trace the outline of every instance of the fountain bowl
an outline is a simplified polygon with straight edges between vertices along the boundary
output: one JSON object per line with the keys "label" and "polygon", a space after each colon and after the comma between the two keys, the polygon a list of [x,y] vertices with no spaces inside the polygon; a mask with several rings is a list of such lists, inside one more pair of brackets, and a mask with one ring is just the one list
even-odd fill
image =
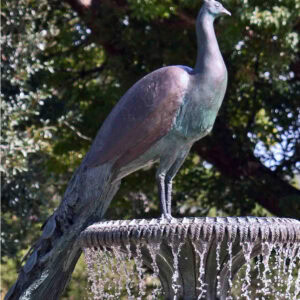
{"label": "fountain bowl", "polygon": [[165,299],[227,299],[232,286],[232,281],[235,275],[244,264],[249,264],[251,259],[261,255],[264,264],[268,264],[268,259],[275,248],[277,254],[284,253],[293,258],[299,258],[300,246],[300,222],[294,219],[269,217],[203,217],[201,218],[190,218],[174,219],[170,222],[162,219],[148,219],[113,221],[106,221],[93,224],[84,230],[79,237],[79,242],[82,248],[103,249],[116,249],[133,257],[140,257],[142,263],[152,270],[160,279]]}

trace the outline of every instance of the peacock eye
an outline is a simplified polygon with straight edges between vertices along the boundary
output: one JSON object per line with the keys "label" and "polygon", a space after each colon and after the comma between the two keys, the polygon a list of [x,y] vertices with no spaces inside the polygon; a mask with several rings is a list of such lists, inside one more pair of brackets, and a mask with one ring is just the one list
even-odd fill
{"label": "peacock eye", "polygon": [[216,7],[220,7],[220,4],[218,3],[215,4]]}

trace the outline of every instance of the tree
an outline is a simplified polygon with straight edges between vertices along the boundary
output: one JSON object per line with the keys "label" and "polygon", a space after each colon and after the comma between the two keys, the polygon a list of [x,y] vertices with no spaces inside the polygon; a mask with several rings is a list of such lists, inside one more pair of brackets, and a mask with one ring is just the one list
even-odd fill
{"label": "tree", "polygon": [[[11,257],[20,252],[29,241],[37,238],[37,228],[57,205],[67,184],[68,179],[86,152],[101,123],[119,98],[133,83],[145,74],[164,65],[177,64],[194,65],[196,46],[194,29],[195,17],[201,4],[193,1],[90,1],[68,0],[64,2],[19,0],[4,4],[3,11],[4,22],[2,63],[5,76],[2,80],[3,106],[3,141],[2,150],[4,171],[2,190],[3,214],[3,232],[2,241],[5,256]],[[220,19],[215,26],[219,42],[229,73],[229,84],[226,96],[212,134],[196,144],[191,155],[176,179],[176,215],[204,215],[215,209],[218,214],[246,215],[255,213],[299,218],[300,212],[299,190],[294,186],[293,181],[299,173],[299,132],[297,123],[299,119],[299,60],[297,48],[299,25],[299,4],[295,1],[245,2],[241,7],[234,1],[229,0],[223,5],[232,12],[233,17]],[[144,172],[139,172],[127,178],[107,214],[106,218],[145,217],[144,209],[148,210],[147,216],[158,216],[157,203],[152,200],[156,197],[154,190],[154,177]],[[132,211],[131,204],[142,205],[139,199],[143,199],[142,208]],[[18,240],[16,246],[11,240]]]}

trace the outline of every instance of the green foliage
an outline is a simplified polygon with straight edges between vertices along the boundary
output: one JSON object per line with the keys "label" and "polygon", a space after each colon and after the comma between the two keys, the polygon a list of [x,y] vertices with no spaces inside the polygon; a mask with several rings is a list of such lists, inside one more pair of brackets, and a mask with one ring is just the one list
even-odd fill
{"label": "green foliage", "polygon": [[[59,202],[71,175],[82,159],[101,124],[116,102],[133,83],[147,73],[165,65],[178,64],[194,66],[196,54],[196,45],[194,21],[201,2],[188,0],[140,1],[100,1],[96,14],[77,13],[64,2],[41,0],[6,1],[2,6],[2,73],[2,140],[1,147],[2,165],[2,262],[6,273],[20,266],[24,250],[39,236],[39,228]],[[298,43],[299,39],[299,0],[242,1],[226,0],[223,5],[232,12],[232,17],[218,19],[215,27],[219,43],[229,71],[229,85],[225,100],[218,118],[227,127],[217,126],[212,135],[201,142],[204,147],[210,147],[212,140],[223,137],[221,146],[229,152],[228,157],[219,157],[225,161],[230,158],[247,165],[250,154],[254,154],[259,161],[284,181],[292,181],[299,172],[299,77]],[[256,201],[255,174],[230,176],[217,164],[212,146],[210,163],[199,157],[198,153],[191,154],[176,178],[174,200],[174,211],[177,216],[268,214]],[[125,179],[106,216],[110,219],[159,216],[154,177],[154,168],[133,174]],[[82,271],[80,262],[73,284],[66,292],[72,299],[83,299],[76,294],[84,295],[85,291],[78,288]],[[6,276],[3,280],[4,288],[11,284],[14,278]],[[291,195],[287,195],[288,201],[292,201]],[[238,167],[231,164],[229,169]]]}
{"label": "green foliage", "polygon": [[26,250],[21,250],[12,258],[6,257],[8,256],[2,257],[1,272],[1,299],[6,294],[7,290],[16,280],[18,275],[16,271],[18,271],[20,267],[19,263],[23,256],[26,254]]}
{"label": "green foliage", "polygon": [[76,300],[89,299],[90,293],[87,283],[88,279],[87,278],[86,265],[84,259],[82,254],[78,262],[72,275],[72,279],[70,283],[67,287],[65,292],[61,299],[64,300]]}
{"label": "green foliage", "polygon": [[133,16],[139,20],[148,21],[150,21],[156,18],[168,18],[175,10],[175,6],[171,0],[157,1],[159,0],[137,0],[139,1],[130,0],[128,1]]}

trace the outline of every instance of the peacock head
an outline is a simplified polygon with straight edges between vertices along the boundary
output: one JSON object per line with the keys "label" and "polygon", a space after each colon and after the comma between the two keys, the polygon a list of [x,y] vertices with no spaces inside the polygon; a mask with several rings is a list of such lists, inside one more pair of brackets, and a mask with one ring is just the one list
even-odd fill
{"label": "peacock head", "polygon": [[206,9],[209,13],[215,17],[217,17],[221,15],[226,14],[230,16],[231,16],[231,13],[227,10],[224,8],[222,4],[216,1],[212,0],[204,0],[204,5]]}

